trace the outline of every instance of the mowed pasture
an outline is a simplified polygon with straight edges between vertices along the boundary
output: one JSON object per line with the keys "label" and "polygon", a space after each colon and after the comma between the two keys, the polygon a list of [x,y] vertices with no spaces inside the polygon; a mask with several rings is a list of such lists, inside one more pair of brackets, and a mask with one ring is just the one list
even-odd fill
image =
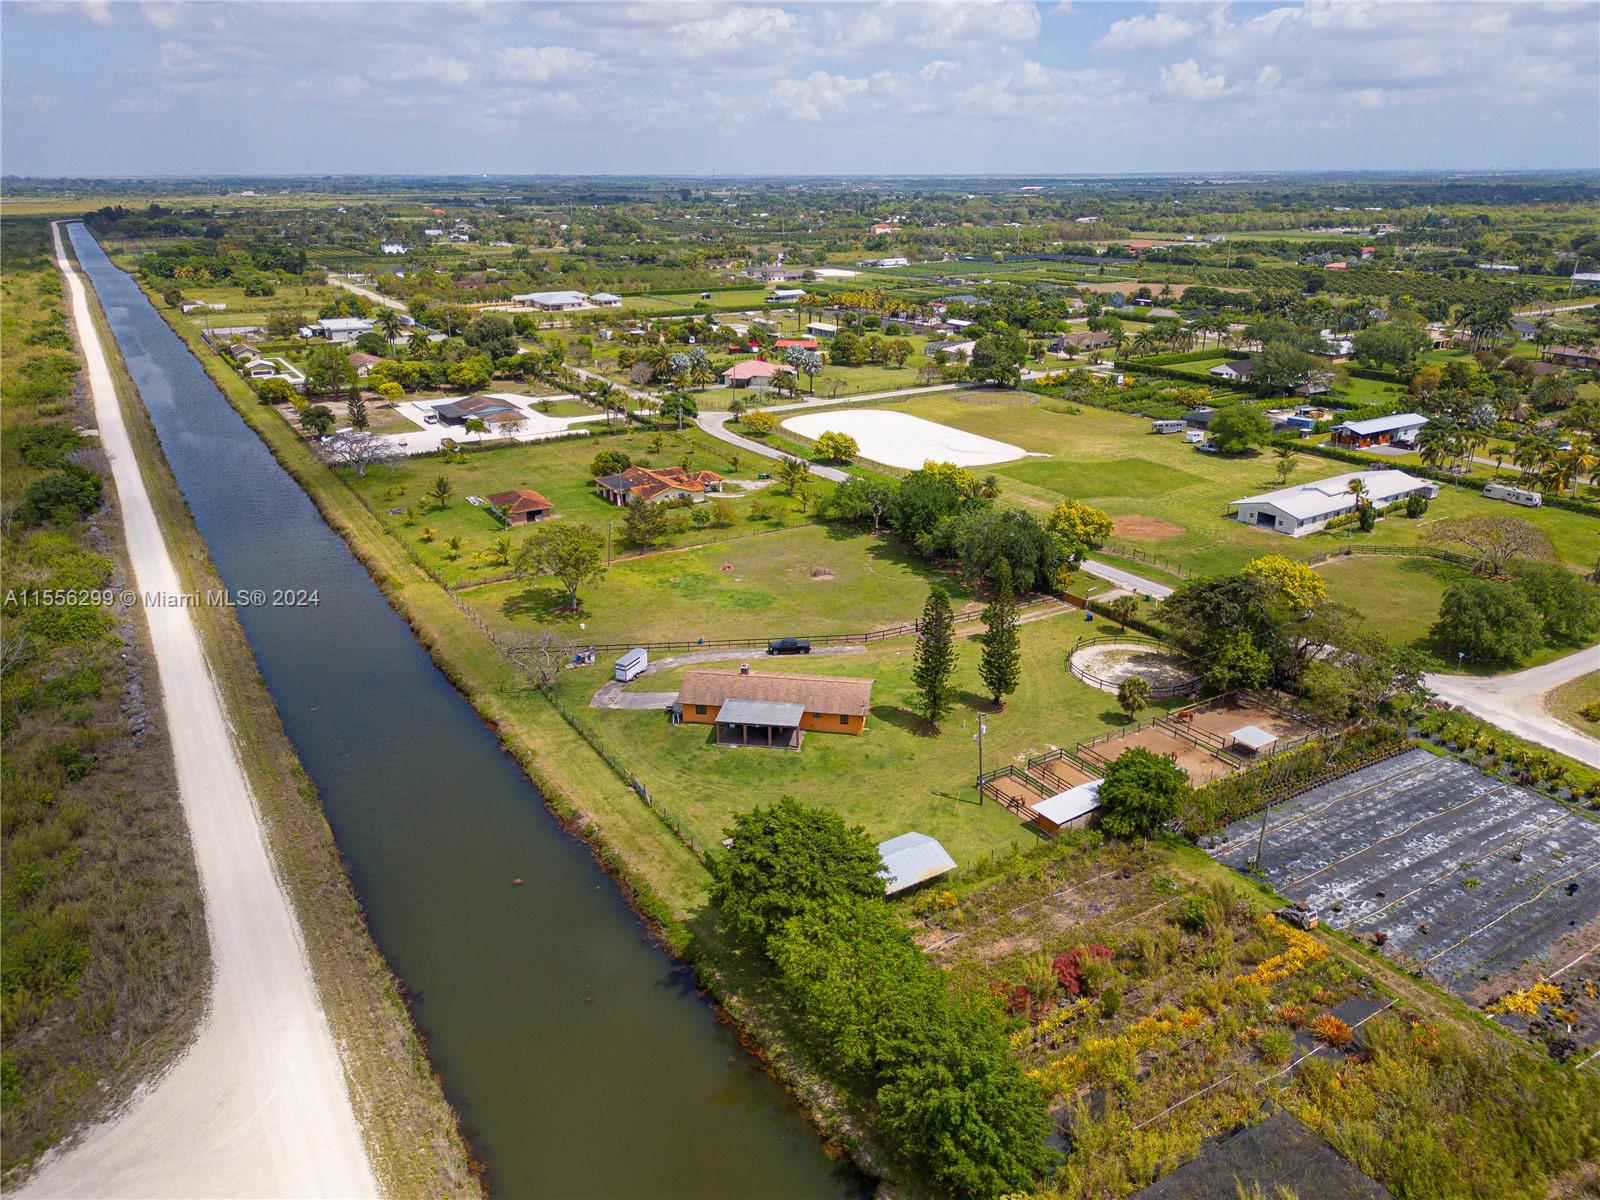
{"label": "mowed pasture", "polygon": [[[978,676],[980,623],[958,627],[959,667],[956,678],[956,704],[936,736],[915,712],[911,669],[915,640],[905,637],[871,645],[864,653],[772,659],[754,649],[748,660],[752,670],[873,678],[872,707],[863,736],[808,733],[800,751],[715,746],[711,725],[672,725],[662,711],[599,710],[587,707],[592,694],[609,676],[610,661],[563,673],[558,686],[561,697],[594,738],[631,769],[709,846],[734,814],[788,795],[837,811],[881,840],[913,829],[937,837],[961,865],[1013,845],[1035,845],[1040,837],[991,799],[980,802],[974,785],[978,773],[977,716],[982,711],[987,725],[984,766],[990,770],[1118,727],[1126,722],[1113,697],[1082,684],[1066,671],[1066,655],[1086,626],[1071,612],[1022,624],[1023,682],[1002,711],[994,712]],[[636,680],[630,691],[675,691],[682,681],[682,669],[671,669]]]}
{"label": "mowed pasture", "polygon": [[[1043,512],[1064,497],[1085,501],[1112,514],[1153,518],[1152,533],[1140,536],[1141,548],[1200,575],[1232,571],[1266,552],[1304,559],[1350,545],[1416,546],[1435,519],[1481,515],[1525,517],[1547,531],[1564,561],[1588,570],[1600,555],[1600,519],[1558,509],[1514,510],[1466,489],[1445,486],[1422,520],[1386,517],[1370,535],[1344,529],[1296,539],[1225,518],[1229,501],[1278,488],[1274,456],[1264,453],[1236,458],[1201,453],[1177,436],[1153,434],[1147,419],[1088,407],[1071,414],[1061,402],[1018,404],[1015,393],[987,393],[995,403],[982,404],[983,392],[919,395],[893,404],[896,409],[1052,456],[993,467],[1004,482],[1003,498]],[[1289,486],[1351,471],[1346,464],[1298,452]]]}
{"label": "mowed pasture", "polygon": [[734,528],[741,536],[707,545],[632,556],[614,561],[604,576],[586,585],[580,594],[584,610],[576,614],[563,611],[564,591],[549,577],[491,583],[462,592],[462,598],[494,626],[515,634],[550,627],[583,644],[799,636],[862,632],[916,620],[934,581],[945,584],[958,608],[971,598],[961,584],[892,540],[814,524],[761,533],[764,524],[740,521]]}
{"label": "mowed pasture", "polygon": [[[1567,941],[1600,920],[1600,826],[1545,796],[1486,775],[1459,761],[1416,749],[1311,790],[1269,813],[1260,868],[1274,890],[1317,908],[1324,922],[1369,940],[1381,938],[1384,953],[1421,970],[1464,997],[1481,996],[1500,977],[1553,955],[1563,963],[1594,940],[1574,949]],[[1262,821],[1252,817],[1227,826],[1213,855],[1242,871],[1257,853]],[[1584,1040],[1595,1040],[1600,1030],[1581,1031]]]}

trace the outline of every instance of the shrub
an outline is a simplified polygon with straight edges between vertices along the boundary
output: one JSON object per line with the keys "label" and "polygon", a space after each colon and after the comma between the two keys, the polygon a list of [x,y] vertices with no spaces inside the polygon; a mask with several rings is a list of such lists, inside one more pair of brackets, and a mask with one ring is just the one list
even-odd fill
{"label": "shrub", "polygon": [[1325,1014],[1313,1020],[1309,1030],[1315,1038],[1334,1048],[1342,1048],[1349,1045],[1354,1039],[1354,1032],[1346,1022],[1331,1014]]}
{"label": "shrub", "polygon": [[616,450],[603,450],[595,455],[591,463],[591,475],[596,478],[620,473],[633,464],[628,455]]}
{"label": "shrub", "polygon": [[739,419],[741,424],[747,432],[759,436],[763,436],[772,432],[776,425],[776,419],[772,414],[762,411],[744,413]]}
{"label": "shrub", "polygon": [[1273,1028],[1263,1032],[1258,1040],[1257,1046],[1263,1060],[1269,1064],[1279,1066],[1287,1064],[1292,1056],[1295,1044],[1292,1036],[1287,1029]]}
{"label": "shrub", "polygon": [[98,474],[69,465],[66,469],[43,476],[29,484],[17,506],[16,517],[24,526],[63,516],[69,519],[81,518],[100,507],[104,481]]}

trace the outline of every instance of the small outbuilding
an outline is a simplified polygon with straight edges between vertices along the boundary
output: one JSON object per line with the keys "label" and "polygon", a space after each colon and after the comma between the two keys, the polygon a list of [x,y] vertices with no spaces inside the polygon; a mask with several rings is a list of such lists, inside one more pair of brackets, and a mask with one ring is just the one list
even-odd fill
{"label": "small outbuilding", "polygon": [[553,511],[553,504],[541,494],[531,489],[515,489],[489,494],[487,499],[492,512],[508,526],[522,525],[547,519]]}
{"label": "small outbuilding", "polygon": [[1409,446],[1428,421],[1427,417],[1414,413],[1403,413],[1368,419],[1344,422],[1332,429],[1332,441],[1342,447],[1359,448],[1392,444]]}
{"label": "small outbuilding", "polygon": [[913,831],[879,843],[877,848],[883,865],[879,873],[885,878],[885,895],[894,895],[943,875],[954,869],[957,865],[938,840],[928,835]]}
{"label": "small outbuilding", "polygon": [[1035,823],[1048,834],[1057,835],[1067,828],[1084,828],[1093,820],[1099,807],[1099,791],[1103,780],[1094,779],[1049,797],[1033,805]]}

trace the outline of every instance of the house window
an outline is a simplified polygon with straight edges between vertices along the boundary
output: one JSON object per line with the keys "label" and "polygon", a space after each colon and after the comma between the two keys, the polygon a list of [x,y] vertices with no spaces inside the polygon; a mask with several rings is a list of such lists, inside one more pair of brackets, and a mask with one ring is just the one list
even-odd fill
{"label": "house window", "polygon": [[703,704],[695,704],[695,711],[697,715],[705,715],[707,711],[707,706]]}
{"label": "house window", "polygon": [[840,714],[839,719],[839,724],[847,726],[849,723],[849,717],[844,714]]}

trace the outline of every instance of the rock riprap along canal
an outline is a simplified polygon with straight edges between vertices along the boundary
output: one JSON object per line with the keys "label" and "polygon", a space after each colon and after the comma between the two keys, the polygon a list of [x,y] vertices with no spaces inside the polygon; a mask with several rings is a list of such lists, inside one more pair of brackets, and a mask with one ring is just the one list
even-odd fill
{"label": "rock riprap along canal", "polygon": [[540,795],[435,666],[358,562],[126,274],[112,263],[80,224],[69,232],[223,581],[231,590],[314,590],[317,604],[239,609],[240,620],[300,759],[315,782],[382,951],[418,1000],[416,1011],[450,1098],[472,1130],[494,1194],[510,1197],[817,1197],[862,1195],[862,1180],[828,1157],[801,1114],[695,995],[690,975],[649,941],[615,885],[547,811]]}

